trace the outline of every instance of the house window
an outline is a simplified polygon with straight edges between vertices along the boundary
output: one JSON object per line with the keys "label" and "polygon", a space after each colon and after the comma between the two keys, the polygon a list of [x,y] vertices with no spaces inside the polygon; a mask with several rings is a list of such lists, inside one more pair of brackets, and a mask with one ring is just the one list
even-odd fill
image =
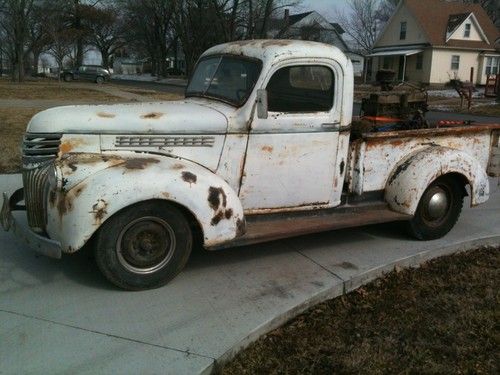
{"label": "house window", "polygon": [[458,55],[454,55],[452,56],[451,65],[451,69],[454,70],[458,70],[459,68],[460,60],[460,56]]}
{"label": "house window", "polygon": [[486,60],[486,66],[485,73],[486,75],[490,75],[494,74],[494,75],[498,74],[499,70],[498,66],[500,61],[500,57],[487,57]]}
{"label": "house window", "polygon": [[465,25],[464,36],[465,38],[469,38],[470,36],[471,29],[471,25],[472,24],[468,23],[466,24]]}
{"label": "house window", "polygon": [[400,27],[400,40],[405,40],[406,38],[407,26],[407,22],[401,22]]}
{"label": "house window", "polygon": [[271,78],[267,86],[269,111],[278,112],[303,112],[328,111],[333,107],[334,87],[334,76],[332,70],[323,66],[294,66],[280,69]]}
{"label": "house window", "polygon": [[422,70],[423,66],[423,53],[420,53],[416,55],[416,70]]}

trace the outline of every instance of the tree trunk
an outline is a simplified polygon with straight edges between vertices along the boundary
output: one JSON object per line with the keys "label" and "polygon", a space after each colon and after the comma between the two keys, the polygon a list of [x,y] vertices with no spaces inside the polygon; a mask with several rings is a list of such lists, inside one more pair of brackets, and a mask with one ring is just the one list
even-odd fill
{"label": "tree trunk", "polygon": [[33,48],[32,54],[33,52],[33,71],[36,76],[38,74],[39,58],[41,53],[39,53],[41,52]]}
{"label": "tree trunk", "polygon": [[107,69],[109,68],[109,54],[108,50],[104,49],[103,49],[99,52],[101,52],[102,62],[102,66]]}
{"label": "tree trunk", "polygon": [[23,82],[24,80],[24,49],[22,44],[18,43],[16,47],[16,64],[15,81],[19,82]]}

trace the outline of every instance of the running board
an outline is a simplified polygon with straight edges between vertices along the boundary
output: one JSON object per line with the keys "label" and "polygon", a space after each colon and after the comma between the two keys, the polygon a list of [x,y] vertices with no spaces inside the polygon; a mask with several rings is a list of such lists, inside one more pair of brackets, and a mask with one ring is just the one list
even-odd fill
{"label": "running board", "polygon": [[388,222],[409,220],[412,216],[391,211],[385,203],[383,204],[375,204],[344,206],[334,209],[287,213],[263,215],[255,215],[247,216],[247,229],[245,234],[228,243],[209,248],[209,250],[214,250],[226,248],[253,244],[309,234],[332,230]]}

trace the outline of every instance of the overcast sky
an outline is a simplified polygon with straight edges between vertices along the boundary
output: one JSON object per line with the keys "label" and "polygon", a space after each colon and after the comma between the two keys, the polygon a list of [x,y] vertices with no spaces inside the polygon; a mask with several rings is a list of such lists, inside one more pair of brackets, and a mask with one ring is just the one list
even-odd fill
{"label": "overcast sky", "polygon": [[302,0],[302,4],[298,8],[291,11],[292,14],[297,13],[308,11],[315,10],[327,18],[327,20],[331,22],[335,22],[336,9],[346,10],[347,0]]}

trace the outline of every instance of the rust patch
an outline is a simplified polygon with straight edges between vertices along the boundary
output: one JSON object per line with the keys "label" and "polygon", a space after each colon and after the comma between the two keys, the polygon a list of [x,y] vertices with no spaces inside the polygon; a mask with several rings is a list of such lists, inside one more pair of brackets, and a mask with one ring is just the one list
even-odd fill
{"label": "rust patch", "polygon": [[236,222],[236,236],[239,237],[243,236],[246,232],[246,224],[245,220],[238,218]]}
{"label": "rust patch", "polygon": [[400,139],[394,139],[389,142],[390,145],[394,147],[398,147],[406,143],[404,142],[406,141],[404,141]]}
{"label": "rust patch", "polygon": [[182,173],[182,179],[186,182],[190,184],[190,185],[194,183],[195,185],[197,181],[197,176],[191,172],[185,171],[183,172]]}
{"label": "rust patch", "polygon": [[272,153],[273,149],[273,147],[271,146],[264,146],[260,149],[265,152]]}
{"label": "rust patch", "polygon": [[217,211],[221,206],[225,208],[227,205],[227,197],[223,189],[221,188],[210,187],[209,190],[208,201],[211,208],[215,211]]}
{"label": "rust patch", "polygon": [[112,118],[116,117],[116,115],[111,113],[103,112],[98,112],[97,115],[98,117],[105,118]]}
{"label": "rust patch", "polygon": [[291,41],[282,39],[284,40],[269,40],[262,43],[262,47],[264,48],[272,46],[287,46],[291,44]]}
{"label": "rust patch", "polygon": [[92,210],[91,213],[93,213],[96,224],[100,224],[105,215],[107,215],[107,211],[108,203],[102,199],[100,199],[92,206]]}
{"label": "rust patch", "polygon": [[177,163],[173,165],[172,168],[174,170],[180,170],[184,168],[184,166],[182,164],[178,163]]}
{"label": "rust patch", "polygon": [[124,165],[125,169],[144,169],[147,165],[159,163],[159,160],[154,158],[132,158],[130,159],[126,159]]}
{"label": "rust patch", "polygon": [[68,142],[61,143],[59,150],[60,154],[64,154],[69,152],[73,149],[72,145]]}
{"label": "rust patch", "polygon": [[70,139],[61,143],[59,147],[59,151],[58,155],[60,156],[67,153],[71,152],[74,149],[80,146],[86,142],[82,139]]}
{"label": "rust patch", "polygon": [[162,192],[162,194],[165,198],[169,199],[170,198],[170,194],[167,192]]}
{"label": "rust patch", "polygon": [[226,194],[222,188],[210,187],[209,189],[208,202],[210,206],[214,211],[214,215],[211,221],[211,226],[217,225],[221,220],[225,219],[229,220],[233,215],[233,210],[230,208],[226,210],[227,204],[227,198]]}
{"label": "rust patch", "polygon": [[398,166],[393,174],[390,178],[388,182],[388,185],[391,185],[401,173],[405,171],[411,165],[412,161],[411,157],[410,159],[409,159],[402,163]]}
{"label": "rust patch", "polygon": [[69,211],[73,208],[73,203],[74,199],[81,195],[86,186],[86,184],[81,183],[72,189],[67,192],[62,191],[58,193],[53,189],[49,194],[49,203],[51,207],[56,206],[59,214],[60,219],[62,222],[62,217]]}
{"label": "rust patch", "polygon": [[223,211],[219,211],[212,219],[211,221],[211,225],[214,226],[218,224],[224,217],[224,215]]}
{"label": "rust patch", "polygon": [[160,112],[152,112],[150,113],[145,114],[139,117],[143,118],[141,119],[157,119],[161,118],[164,114]]}

